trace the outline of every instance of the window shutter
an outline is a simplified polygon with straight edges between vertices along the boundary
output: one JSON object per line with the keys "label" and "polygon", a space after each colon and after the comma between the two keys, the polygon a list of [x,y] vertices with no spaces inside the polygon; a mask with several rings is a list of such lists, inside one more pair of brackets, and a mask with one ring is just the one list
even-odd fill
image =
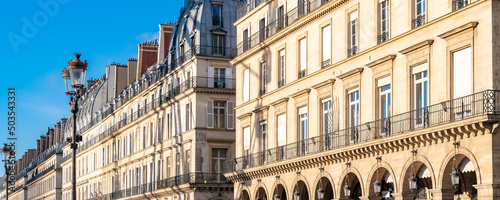
{"label": "window shutter", "polygon": [[213,88],[214,86],[214,69],[213,67],[209,67],[208,70],[208,77],[207,81],[208,81],[207,85],[209,88]]}
{"label": "window shutter", "polygon": [[206,121],[207,119],[206,124],[207,128],[213,128],[213,100],[207,100],[206,104],[207,112],[206,112],[207,114]]}
{"label": "window shutter", "polygon": [[234,129],[234,102],[232,101],[228,101],[227,104],[227,128],[230,129]]}
{"label": "window shutter", "polygon": [[226,68],[225,73],[226,81],[225,79],[226,89],[230,89],[234,88],[232,86],[232,68]]}

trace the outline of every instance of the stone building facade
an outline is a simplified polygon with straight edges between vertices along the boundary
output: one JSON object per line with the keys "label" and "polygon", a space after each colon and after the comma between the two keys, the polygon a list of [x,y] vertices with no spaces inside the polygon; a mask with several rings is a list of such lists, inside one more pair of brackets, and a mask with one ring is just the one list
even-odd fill
{"label": "stone building facade", "polygon": [[[500,112],[498,71],[500,67],[499,52],[500,0],[256,0],[251,0],[237,10],[238,45],[231,51],[235,57],[231,62],[236,68],[236,158],[227,162],[227,177],[234,182],[234,199],[246,200],[255,199],[295,200],[318,199],[320,193],[324,199],[500,199],[498,156],[498,119]],[[374,186],[382,187],[377,194]]]}

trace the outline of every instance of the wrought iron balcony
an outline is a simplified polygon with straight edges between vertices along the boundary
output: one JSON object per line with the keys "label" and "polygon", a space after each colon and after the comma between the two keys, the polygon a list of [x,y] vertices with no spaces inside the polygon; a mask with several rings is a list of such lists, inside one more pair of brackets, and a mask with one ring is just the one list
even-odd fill
{"label": "wrought iron balcony", "polygon": [[[274,21],[269,22],[265,27],[261,27],[257,32],[252,34],[247,38],[243,38],[243,40],[231,49],[231,57],[235,57],[240,55],[250,49],[254,47],[258,44],[271,37],[285,28],[317,9],[331,1],[332,0],[309,0],[305,2],[307,3],[302,3],[297,6],[286,13],[277,17]],[[237,19],[241,18],[253,9],[259,5],[263,3],[269,2],[271,0],[249,0],[246,5],[237,9]]]}
{"label": "wrought iron balcony", "polygon": [[339,149],[345,147],[408,133],[414,131],[479,116],[500,114],[500,90],[487,90],[459,98],[442,102],[434,105],[381,119],[369,122],[341,130],[337,130],[330,133],[314,137],[252,154],[227,161],[226,164],[227,173],[229,173],[282,161],[304,156],[311,155],[335,149]]}
{"label": "wrought iron balcony", "polygon": [[389,34],[388,32],[384,32],[380,34],[377,39],[379,44],[386,42],[389,38]]}
{"label": "wrought iron balcony", "polygon": [[413,23],[413,28],[416,28],[420,26],[425,24],[425,19],[426,21],[425,15],[421,15],[417,16],[414,20],[413,18],[412,25]]}
{"label": "wrought iron balcony", "polygon": [[329,59],[325,60],[322,62],[322,69],[327,67],[331,65],[331,60]]}
{"label": "wrought iron balcony", "polygon": [[299,79],[306,76],[307,75],[307,71],[305,68],[304,70],[300,70],[298,74],[298,77]]}
{"label": "wrought iron balcony", "polygon": [[468,0],[453,0],[453,2],[454,10],[458,10],[468,5],[469,4]]}
{"label": "wrought iron balcony", "polygon": [[351,48],[347,50],[348,54],[348,58],[349,57],[356,55],[358,52],[358,47],[356,46],[351,46]]}
{"label": "wrought iron balcony", "polygon": [[285,80],[282,80],[278,81],[278,87],[281,87],[285,85],[285,83],[286,85]]}
{"label": "wrought iron balcony", "polygon": [[191,173],[179,175],[154,182],[140,185],[114,192],[109,194],[103,195],[98,194],[94,197],[89,198],[89,200],[100,200],[117,199],[126,198],[137,195],[142,195],[146,193],[149,193],[168,188],[170,188],[186,184],[194,185],[199,184],[227,184],[229,185],[234,184],[230,181],[223,174],[215,173],[191,172]]}

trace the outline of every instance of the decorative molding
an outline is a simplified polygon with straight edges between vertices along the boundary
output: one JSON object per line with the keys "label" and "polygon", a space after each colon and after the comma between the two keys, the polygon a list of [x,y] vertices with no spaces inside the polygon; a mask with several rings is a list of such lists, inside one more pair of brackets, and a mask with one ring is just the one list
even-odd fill
{"label": "decorative molding", "polygon": [[336,79],[328,79],[324,81],[312,86],[312,88],[317,89],[325,86],[331,84],[333,85],[335,83]]}
{"label": "decorative molding", "polygon": [[479,22],[470,22],[468,23],[451,30],[446,32],[439,35],[437,36],[442,39],[446,39],[451,36],[452,36],[461,32],[472,28],[473,29],[477,27],[478,23]]}
{"label": "decorative molding", "polygon": [[283,97],[285,98],[282,98],[276,101],[271,103],[270,105],[273,106],[275,106],[284,102],[286,102],[290,99],[287,97]]}
{"label": "decorative molding", "polygon": [[289,96],[292,98],[296,98],[298,97],[309,93],[311,89],[307,88],[309,89],[304,89]]}
{"label": "decorative molding", "polygon": [[367,64],[365,65],[370,68],[371,68],[387,61],[391,61],[395,59],[396,55],[397,54],[392,54],[385,56],[381,58]]}
{"label": "decorative molding", "polygon": [[243,114],[237,117],[238,120],[242,120],[248,117],[250,117],[253,113],[254,112],[249,112],[244,114]]}
{"label": "decorative molding", "polygon": [[269,109],[270,106],[263,106],[263,107],[256,109],[251,112],[255,113],[258,113]]}
{"label": "decorative molding", "polygon": [[352,70],[337,76],[338,78],[342,80],[350,76],[357,74],[357,73],[361,73],[364,69],[363,67],[359,67],[357,68]]}
{"label": "decorative molding", "polygon": [[433,44],[434,40],[432,39],[428,39],[430,40],[426,40],[411,46],[400,51],[399,52],[403,54],[406,54],[423,47],[425,46],[429,46]]}

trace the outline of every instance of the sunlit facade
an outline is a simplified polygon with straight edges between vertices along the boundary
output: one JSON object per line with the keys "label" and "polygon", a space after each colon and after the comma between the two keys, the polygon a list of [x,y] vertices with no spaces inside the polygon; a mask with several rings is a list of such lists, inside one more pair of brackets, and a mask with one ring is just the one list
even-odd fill
{"label": "sunlit facade", "polygon": [[500,1],[492,0],[306,0],[248,0],[247,4],[237,9],[237,46],[231,50],[235,57],[231,62],[236,68],[236,158],[229,160],[226,176],[234,183],[234,199],[244,200],[263,199],[286,200],[329,199],[498,199],[500,194],[495,143],[498,139],[499,85],[497,71],[500,67],[499,50]]}

